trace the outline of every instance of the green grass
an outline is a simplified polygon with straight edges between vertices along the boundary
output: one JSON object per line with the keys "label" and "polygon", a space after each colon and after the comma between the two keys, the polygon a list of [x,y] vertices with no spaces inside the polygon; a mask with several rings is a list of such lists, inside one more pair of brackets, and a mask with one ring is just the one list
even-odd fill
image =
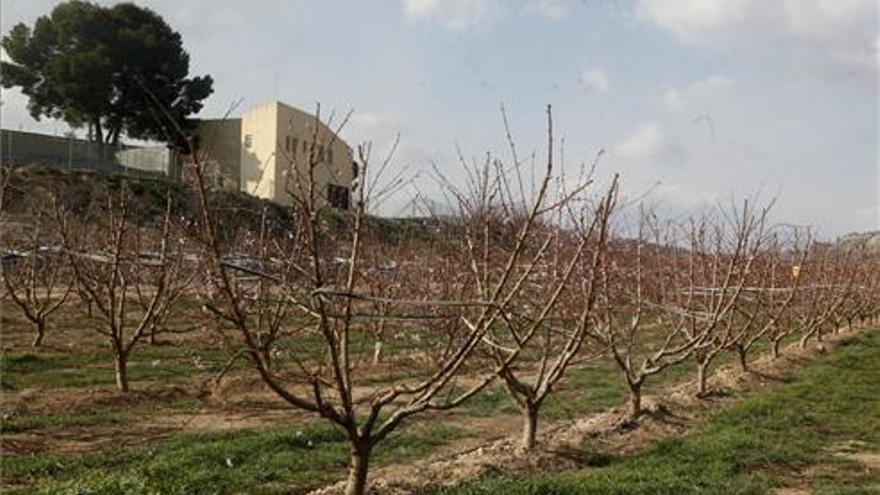
{"label": "green grass", "polygon": [[48,428],[69,428],[107,426],[121,424],[131,417],[130,414],[98,409],[68,413],[29,414],[2,420],[0,424],[0,433],[8,434]]}
{"label": "green grass", "polygon": [[[343,434],[328,424],[315,422],[295,427],[283,427],[183,435],[144,447],[117,449],[84,455],[38,455],[1,458],[4,483],[13,487],[9,492],[14,494],[37,493],[47,495],[106,495],[124,493],[134,495],[160,494],[167,495],[231,494],[238,493],[261,494],[301,493],[310,488],[342,478],[347,468],[348,450]],[[414,425],[392,435],[374,450],[373,465],[381,465],[405,459],[414,459],[459,436],[459,431],[444,425]]]}
{"label": "green grass", "polygon": [[112,404],[97,402],[74,406],[63,411],[37,412],[25,410],[7,412],[0,421],[0,433],[5,434],[19,433],[36,430],[47,429],[59,430],[69,428],[101,427],[127,425],[140,422],[147,418],[162,414],[167,411],[175,412],[194,411],[204,406],[204,402],[198,399],[188,398],[174,398],[168,399],[159,397],[153,400],[149,399],[133,398],[131,402],[122,401]]}
{"label": "green grass", "polygon": [[[113,385],[115,381],[113,356],[108,352],[69,352],[63,353],[51,350],[29,350],[24,352],[6,354],[0,362],[3,387],[8,390],[18,390],[30,388],[78,388]],[[164,384],[184,383],[193,375],[206,374],[219,370],[226,358],[223,350],[209,349],[195,350],[188,346],[152,346],[141,342],[132,352],[128,368],[130,381],[136,387],[138,382],[160,382]],[[199,355],[201,368],[196,367],[193,359],[194,353]]]}
{"label": "green grass", "polygon": [[684,437],[661,440],[644,453],[614,461],[604,467],[584,469],[566,474],[523,477],[499,471],[442,493],[449,495],[552,495],[574,494],[631,495],[684,495],[688,494],[737,495],[771,494],[772,488],[793,482],[792,478],[812,467],[815,474],[805,481],[817,494],[830,495],[880,494],[880,478],[852,461],[833,456],[833,450],[844,442],[859,440],[867,451],[880,452],[880,331],[846,342],[840,350],[796,374],[790,383],[735,404],[704,426]]}
{"label": "green grass", "polygon": [[[578,367],[572,367],[548,397],[540,412],[540,421],[554,421],[575,418],[607,409],[625,403],[628,392],[624,379],[619,370],[612,362],[603,361]],[[463,415],[484,417],[502,414],[520,414],[516,404],[509,395],[503,384],[498,383],[488,387],[465,403],[462,407]],[[655,393],[670,383],[686,379],[689,374],[694,373],[694,364],[689,360],[647,379],[643,392],[647,395]],[[720,358],[713,365],[713,369],[724,362]]]}

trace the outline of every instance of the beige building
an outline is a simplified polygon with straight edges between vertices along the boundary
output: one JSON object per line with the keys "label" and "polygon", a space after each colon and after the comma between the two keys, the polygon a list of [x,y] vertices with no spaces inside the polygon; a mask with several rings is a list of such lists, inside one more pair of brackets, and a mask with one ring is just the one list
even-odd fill
{"label": "beige building", "polygon": [[[351,205],[351,186],[356,173],[351,148],[323,123],[317,122],[315,116],[279,102],[272,102],[249,109],[240,118],[201,120],[199,128],[199,147],[202,159],[213,165],[211,169],[215,185],[238,190],[283,204],[290,204],[294,196],[305,197],[310,194],[309,183],[315,184],[311,192],[319,203],[326,202],[337,208],[348,209]],[[311,181],[309,173],[310,164],[315,164]]]}

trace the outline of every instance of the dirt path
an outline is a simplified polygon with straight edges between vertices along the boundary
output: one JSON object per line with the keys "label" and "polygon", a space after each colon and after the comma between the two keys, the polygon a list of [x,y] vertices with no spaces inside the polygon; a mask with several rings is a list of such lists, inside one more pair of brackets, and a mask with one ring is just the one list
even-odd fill
{"label": "dirt path", "polygon": [[[781,382],[788,371],[805,365],[836,348],[840,341],[869,330],[858,329],[827,337],[820,343],[814,343],[804,350],[796,343],[786,346],[779,359],[773,360],[769,355],[760,357],[751,363],[749,372],[741,372],[735,364],[722,365],[711,377],[712,387],[729,393],[718,393],[699,399],[693,396],[694,382],[689,380],[671,385],[661,393],[662,399],[656,396],[644,398],[647,414],[634,423],[626,420],[626,410],[618,407],[584,417],[542,426],[536,451],[525,456],[518,452],[518,421],[504,438],[488,442],[459,444],[423,460],[385,467],[371,473],[371,495],[392,495],[424,492],[455,485],[495,469],[507,471],[558,471],[583,466],[581,447],[585,441],[594,442],[604,453],[625,454],[641,450],[660,438],[682,433],[706,421],[742,395]],[[334,495],[343,492],[342,482],[313,491],[310,495]],[[858,459],[876,467],[875,456],[870,459]]]}

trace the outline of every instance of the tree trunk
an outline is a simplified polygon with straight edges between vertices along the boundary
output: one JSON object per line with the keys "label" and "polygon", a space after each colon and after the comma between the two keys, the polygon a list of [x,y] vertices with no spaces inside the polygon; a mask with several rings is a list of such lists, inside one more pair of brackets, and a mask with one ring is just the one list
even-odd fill
{"label": "tree trunk", "polygon": [[707,374],[710,361],[709,359],[705,359],[698,362],[697,371],[697,397],[703,397],[707,392]]}
{"label": "tree trunk", "polygon": [[95,142],[98,143],[103,149],[104,136],[99,116],[94,121],[94,128],[95,136],[94,134]]}
{"label": "tree trunk", "polygon": [[526,452],[533,450],[536,443],[536,436],[538,416],[538,405],[527,402],[522,411],[523,415],[523,425],[521,449]]}
{"label": "tree trunk", "polygon": [[780,349],[781,339],[777,338],[772,340],[771,349],[771,356],[774,360],[779,358],[780,356]]}
{"label": "tree trunk", "polygon": [[629,409],[630,419],[633,420],[637,419],[642,413],[641,396],[641,381],[636,383],[629,383],[630,398]]}
{"label": "tree trunk", "polygon": [[350,462],[349,473],[345,489],[345,495],[364,495],[366,491],[369,460],[371,449],[367,442],[363,441],[359,441],[353,446]]}
{"label": "tree trunk", "polygon": [[115,374],[117,390],[122,393],[127,393],[129,389],[127,373],[127,356],[121,352],[115,352]]}
{"label": "tree trunk", "polygon": [[747,351],[744,345],[737,345],[736,350],[738,355],[740,368],[744,372],[749,372],[749,367],[747,359]]}
{"label": "tree trunk", "polygon": [[113,128],[110,132],[109,139],[110,145],[111,143],[114,147],[118,146],[119,142],[120,135],[121,129],[117,127],[118,128]]}
{"label": "tree trunk", "polygon": [[812,336],[812,332],[807,332],[800,340],[800,348],[802,349],[806,349],[808,345],[809,341]]}
{"label": "tree trunk", "polygon": [[32,347],[40,347],[44,338],[45,334],[46,325],[44,321],[40,320],[35,323],[36,333],[32,342]]}
{"label": "tree trunk", "polygon": [[260,353],[265,364],[267,370],[274,370],[274,363],[272,354],[270,346],[261,346]]}
{"label": "tree trunk", "polygon": [[374,350],[372,363],[374,366],[378,365],[381,361],[382,342],[378,340],[374,344]]}

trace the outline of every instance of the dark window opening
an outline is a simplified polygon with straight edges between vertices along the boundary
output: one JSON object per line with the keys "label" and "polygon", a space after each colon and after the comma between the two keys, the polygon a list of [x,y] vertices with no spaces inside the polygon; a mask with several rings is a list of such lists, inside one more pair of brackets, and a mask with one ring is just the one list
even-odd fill
{"label": "dark window opening", "polygon": [[327,198],[328,202],[332,207],[346,210],[349,209],[349,189],[346,187],[333,184],[328,184],[327,189]]}

